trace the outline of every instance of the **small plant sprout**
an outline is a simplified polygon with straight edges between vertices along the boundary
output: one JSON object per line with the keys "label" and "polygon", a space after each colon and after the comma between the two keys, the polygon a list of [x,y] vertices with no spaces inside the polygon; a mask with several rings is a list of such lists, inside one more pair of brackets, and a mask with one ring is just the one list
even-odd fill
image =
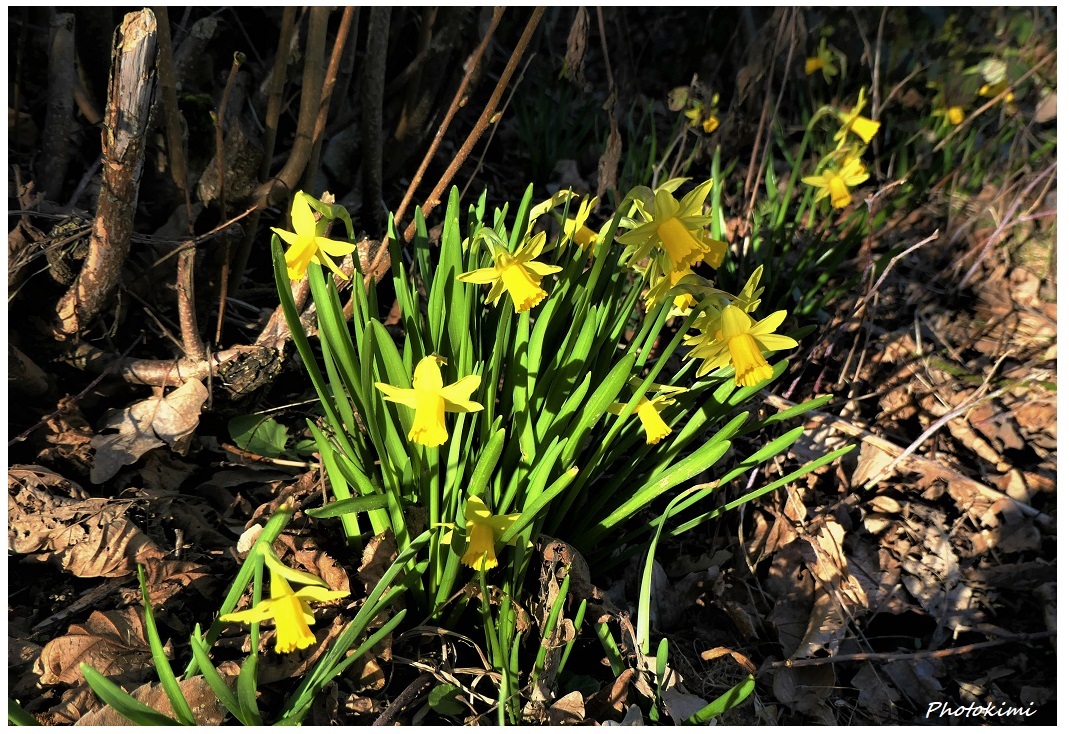
{"label": "small plant sprout", "polygon": [[338,276],[347,279],[346,275],[340,270],[331,258],[336,257],[342,258],[352,253],[356,245],[327,238],[323,235],[331,220],[324,216],[317,222],[313,212],[312,197],[299,190],[294,196],[291,208],[291,221],[295,231],[291,232],[275,227],[270,228],[290,247],[284,252],[288,277],[292,280],[298,280],[304,276],[310,262],[325,265]]}
{"label": "small plant sprout", "polygon": [[421,359],[415,369],[411,389],[402,388],[379,382],[374,385],[384,394],[387,401],[401,403],[416,411],[408,436],[409,440],[422,445],[432,447],[445,443],[449,436],[445,423],[445,412],[475,412],[483,409],[483,405],[470,399],[471,393],[479,387],[481,380],[480,375],[469,375],[447,386],[443,382],[440,366],[446,363],[440,356],[432,355]]}

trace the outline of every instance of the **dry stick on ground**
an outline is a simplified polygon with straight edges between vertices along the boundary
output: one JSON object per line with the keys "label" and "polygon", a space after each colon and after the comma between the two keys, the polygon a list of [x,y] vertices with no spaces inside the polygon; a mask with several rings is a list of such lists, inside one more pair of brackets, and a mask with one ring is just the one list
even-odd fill
{"label": "dry stick on ground", "polygon": [[[900,461],[903,470],[937,477],[945,481],[958,483],[994,501],[1008,501],[1024,514],[1032,518],[1039,524],[1049,531],[1053,531],[1055,526],[1052,518],[1027,504],[1011,497],[1005,493],[967,477],[940,462],[911,454],[906,456]],[[906,450],[894,443],[848,421],[821,411],[811,410],[804,413],[806,418],[868,443],[891,457],[904,455]],[[786,410],[797,406],[797,404],[766,391],[762,391],[762,398],[778,410]]]}
{"label": "dry stick on ground", "polygon": [[367,44],[362,76],[361,95],[360,127],[363,164],[362,217],[365,229],[375,238],[385,237],[386,217],[383,208],[383,164],[382,147],[383,98],[385,82],[387,44],[390,22],[390,7],[372,6],[370,10],[367,34]]}
{"label": "dry stick on ground", "polygon": [[61,340],[73,337],[98,315],[111,296],[118,283],[122,266],[128,253],[137,201],[139,179],[144,161],[145,133],[149,115],[156,55],[156,21],[152,12],[146,9],[127,15],[116,32],[113,44],[114,61],[112,66],[103,139],[103,179],[87,257],[81,271],[68,291],[56,305],[57,321],[54,326],[54,336]]}
{"label": "dry stick on ground", "polygon": [[73,121],[74,92],[76,75],[74,61],[75,53],[74,36],[75,18],[72,13],[56,13],[51,19],[48,68],[48,100],[42,141],[39,189],[54,201],[60,201],[61,190],[68,170],[71,154],[70,134]]}
{"label": "dry stick on ground", "polygon": [[[159,24],[159,55],[158,66],[162,109],[164,117],[171,175],[176,185],[182,193],[186,212],[188,234],[193,238],[194,230],[192,210],[188,186],[188,176],[178,101],[168,12],[166,7],[155,7],[154,11]],[[176,280],[177,302],[182,345],[185,356],[190,359],[203,360],[208,356],[204,344],[200,337],[194,300],[194,274],[196,254],[196,247],[191,238],[177,257]]]}
{"label": "dry stick on ground", "polygon": [[[223,122],[234,80],[238,70],[245,60],[245,54],[235,51],[232,63],[224,88],[215,122],[215,135],[220,218],[225,220],[227,216],[226,205],[225,166],[225,146],[223,132]],[[224,252],[220,277],[220,291],[214,344],[219,345],[221,338],[229,280],[230,256],[230,238],[226,237],[224,245]]]}
{"label": "dry stick on ground", "polygon": [[1056,635],[1055,629],[1040,632],[1012,635],[999,639],[981,642],[945,649],[920,651],[912,653],[860,653],[836,655],[823,658],[788,660],[771,663],[771,668],[785,667],[790,668],[806,667],[839,663],[874,661],[888,662],[899,661],[918,661],[925,659],[941,658],[970,653],[978,650],[1015,642],[1026,642],[1050,638]]}
{"label": "dry stick on ground", "polygon": [[321,100],[327,25],[330,9],[322,6],[315,6],[309,10],[309,22],[305,53],[305,60],[301,86],[302,90],[295,138],[287,161],[280,172],[260,186],[254,197],[258,207],[263,208],[276,205],[286,199],[296,186],[307,165],[313,146],[313,136]]}

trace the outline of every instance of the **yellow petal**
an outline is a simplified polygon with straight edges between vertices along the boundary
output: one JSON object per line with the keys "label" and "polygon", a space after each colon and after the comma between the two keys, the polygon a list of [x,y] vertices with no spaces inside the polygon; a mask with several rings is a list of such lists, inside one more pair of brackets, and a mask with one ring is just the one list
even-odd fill
{"label": "yellow petal", "polygon": [[413,389],[420,391],[440,391],[443,386],[440,367],[441,359],[432,355],[422,358],[414,370],[413,385]]}

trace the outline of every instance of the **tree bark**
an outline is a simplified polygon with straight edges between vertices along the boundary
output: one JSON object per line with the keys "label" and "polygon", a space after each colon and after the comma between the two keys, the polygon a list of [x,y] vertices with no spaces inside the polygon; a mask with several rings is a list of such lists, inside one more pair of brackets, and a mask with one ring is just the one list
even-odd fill
{"label": "tree bark", "polygon": [[59,300],[54,331],[56,338],[63,340],[76,336],[107,304],[119,281],[121,269],[129,250],[137,201],[138,187],[144,161],[145,134],[148,122],[155,76],[156,48],[156,20],[151,11],[146,9],[126,15],[116,32],[113,44],[113,58],[102,139],[103,153],[103,179],[87,257],[81,271],[69,291]]}

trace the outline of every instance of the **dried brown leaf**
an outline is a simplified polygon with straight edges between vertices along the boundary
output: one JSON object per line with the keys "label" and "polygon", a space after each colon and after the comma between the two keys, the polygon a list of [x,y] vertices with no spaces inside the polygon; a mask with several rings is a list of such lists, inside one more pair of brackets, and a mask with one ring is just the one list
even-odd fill
{"label": "dried brown leaf", "polygon": [[105,425],[105,430],[113,428],[115,432],[94,436],[90,444],[94,450],[94,462],[89,480],[96,484],[103,483],[115,475],[123,466],[132,464],[148,451],[157,447],[168,445],[183,454],[189,438],[199,423],[200,411],[208,396],[208,390],[197,380],[190,380],[164,397],[152,397],[134,404],[112,414]]}
{"label": "dried brown leaf", "polygon": [[127,680],[136,679],[140,673],[151,666],[151,654],[145,635],[142,611],[135,607],[106,612],[94,611],[85,625],[72,625],[67,634],[53,640],[46,644],[34,668],[44,686],[57,683],[76,684],[84,681],[80,668],[83,663],[90,665],[103,675]]}
{"label": "dried brown leaf", "polygon": [[[226,709],[213,692],[202,675],[178,682],[183,694],[189,704],[197,724],[204,726],[219,726],[226,716]],[[135,699],[167,716],[174,717],[174,711],[164,690],[159,683],[146,683],[129,694]],[[134,724],[122,716],[107,704],[102,708],[86,715],[75,723],[82,726],[130,726]]]}
{"label": "dried brown leaf", "polygon": [[18,553],[36,553],[36,560],[57,562],[63,569],[81,577],[117,577],[132,572],[136,563],[162,557],[163,553],[138,527],[123,516],[130,502],[96,498],[77,501],[54,496],[48,492],[18,481],[17,477],[9,473],[9,548]]}
{"label": "dried brown leaf", "polygon": [[581,724],[585,718],[585,707],[582,693],[574,691],[555,701],[548,711],[549,724],[554,725],[574,725]]}

